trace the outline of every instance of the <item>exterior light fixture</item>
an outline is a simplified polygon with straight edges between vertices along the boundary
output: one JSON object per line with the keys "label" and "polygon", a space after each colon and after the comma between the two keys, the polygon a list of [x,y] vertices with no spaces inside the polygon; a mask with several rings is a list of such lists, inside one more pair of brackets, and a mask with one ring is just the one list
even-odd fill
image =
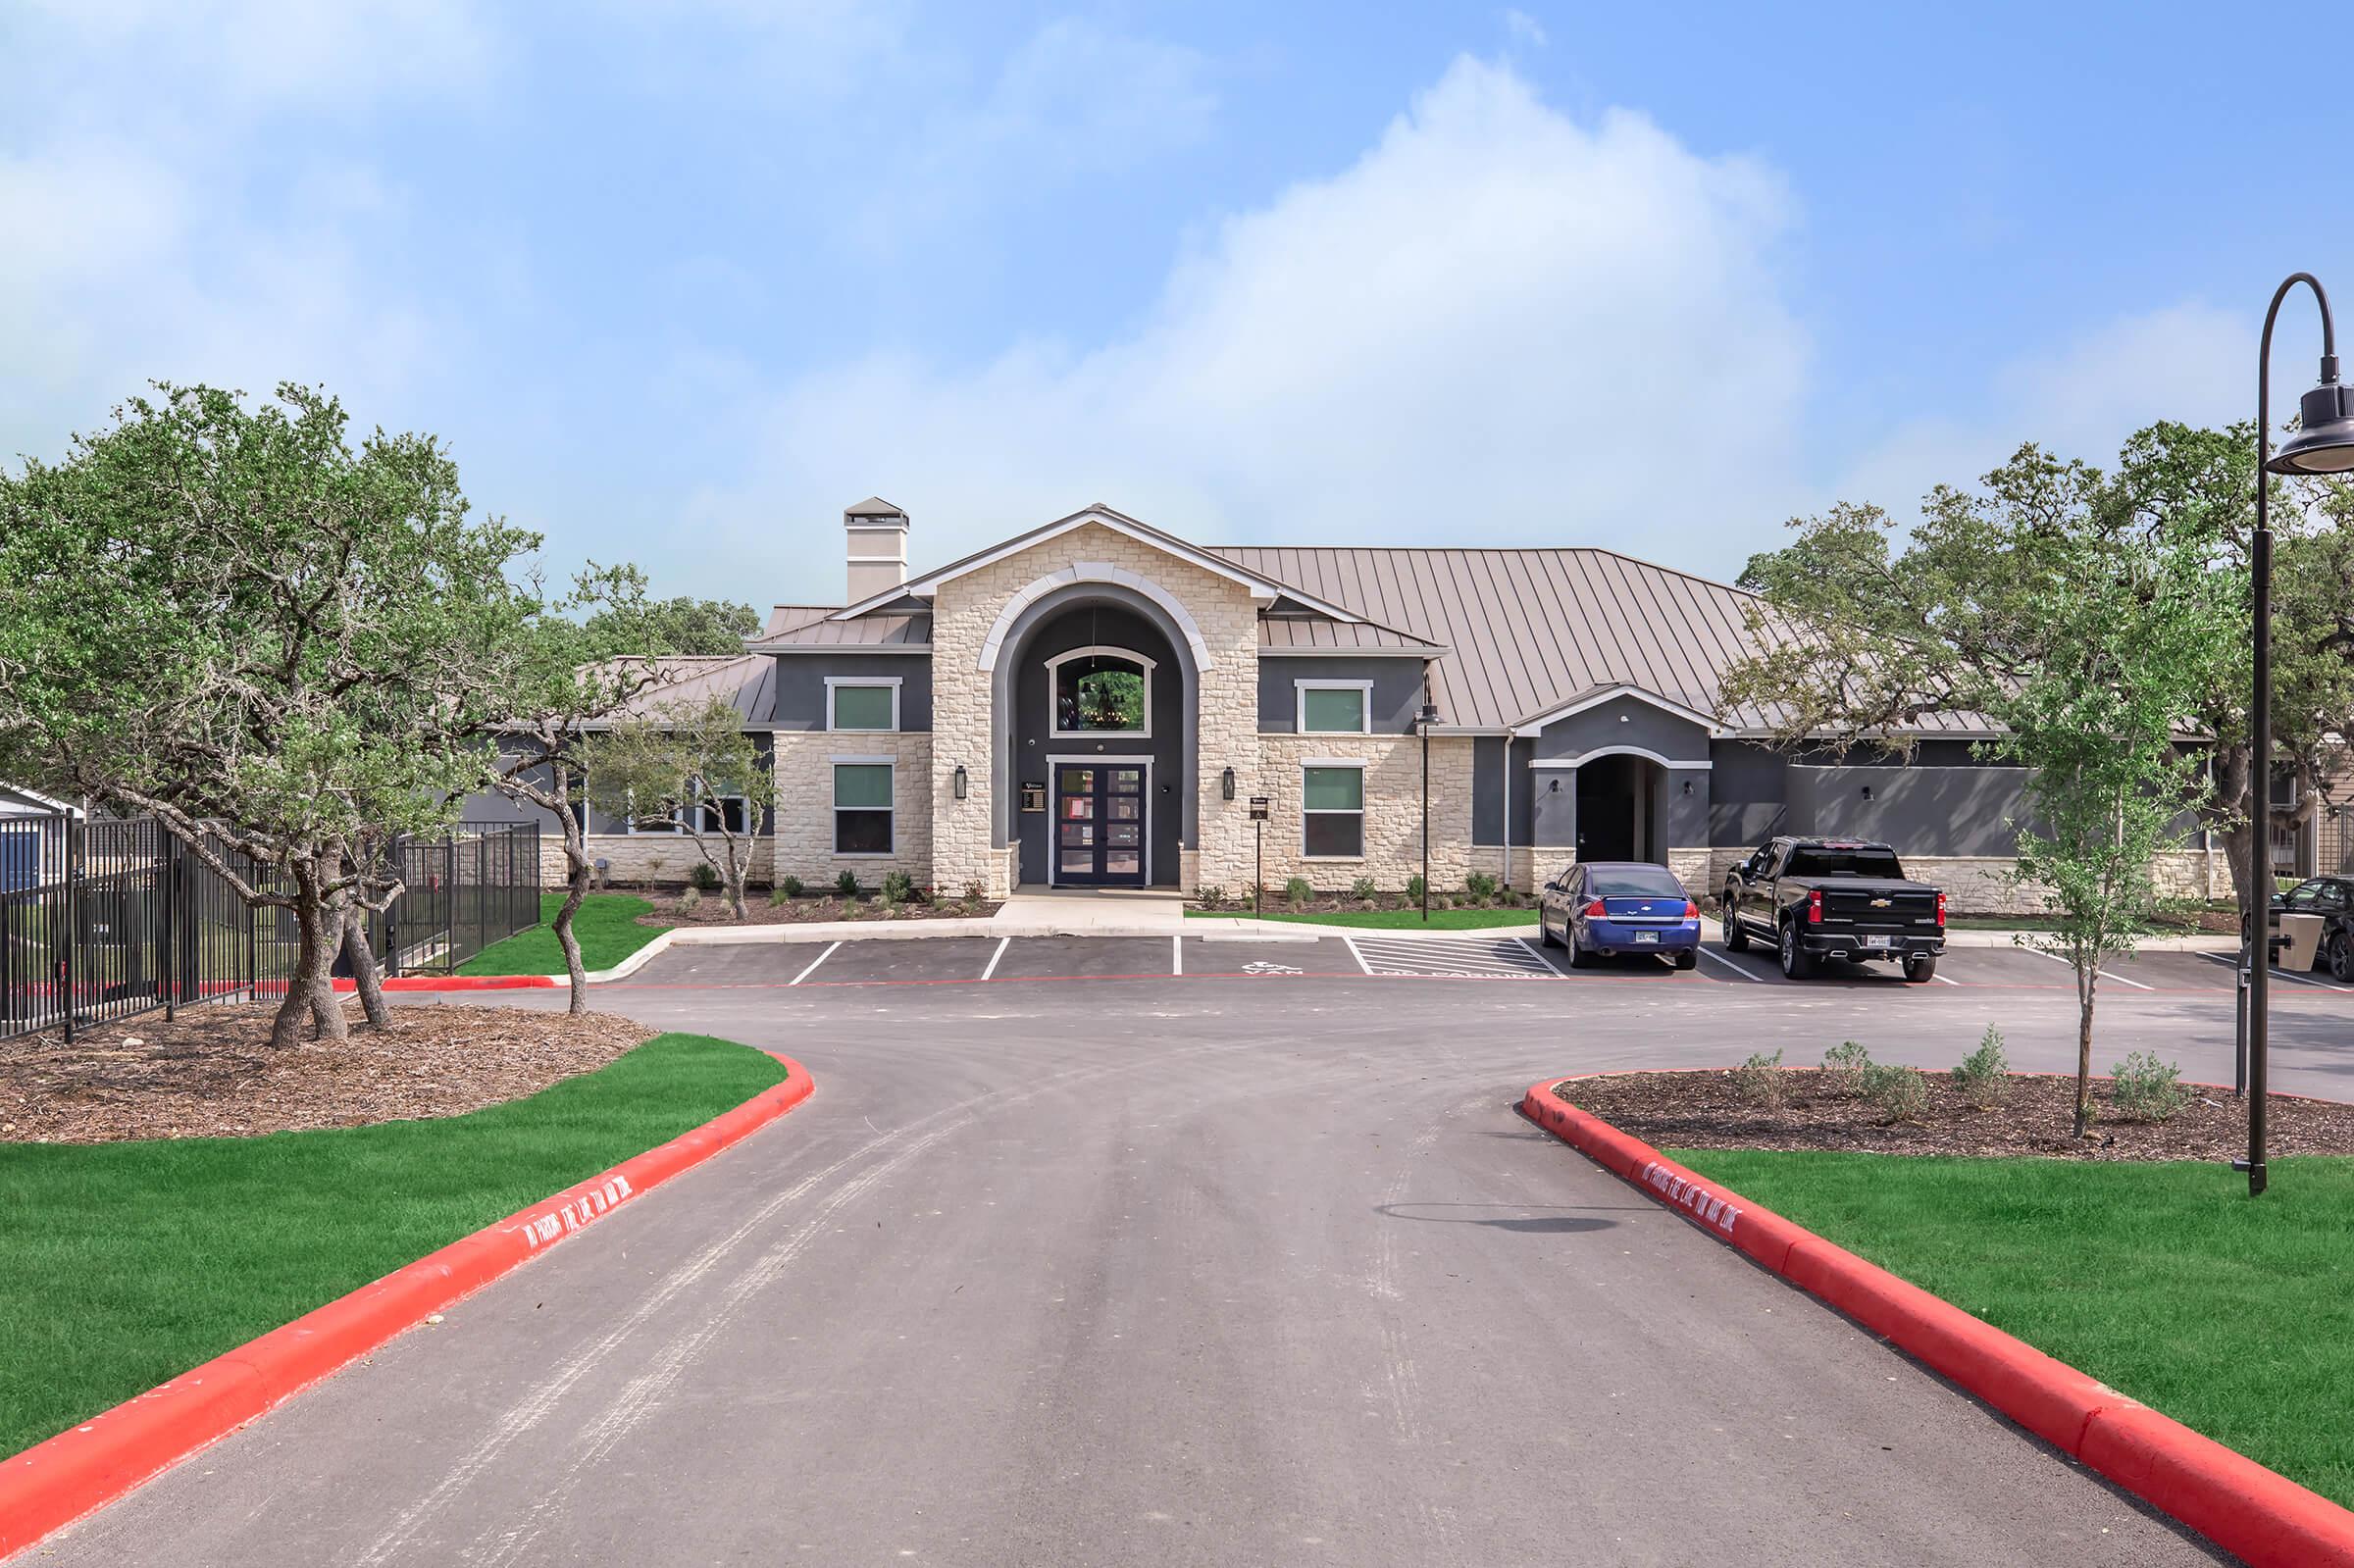
{"label": "exterior light fixture", "polygon": [[969,790],[969,779],[966,767],[960,764],[954,769],[952,785],[954,798],[958,800],[967,799]]}
{"label": "exterior light fixture", "polygon": [[1221,785],[1222,798],[1228,802],[1236,798],[1237,782],[1235,770],[1230,765],[1222,771]]}
{"label": "exterior light fixture", "polygon": [[1682,782],[1681,791],[1684,796],[1689,797],[1694,793],[1694,783],[1688,779]]}
{"label": "exterior light fixture", "polygon": [[1868,802],[1873,799],[1873,786],[1866,783],[1861,788],[1861,796],[1863,800]]}
{"label": "exterior light fixture", "polygon": [[[2251,594],[2253,613],[2250,817],[2254,840],[2249,893],[2258,907],[2248,912],[2242,966],[2248,984],[2244,1073],[2248,1097],[2249,1138],[2247,1159],[2233,1163],[2247,1174],[2251,1197],[2266,1191],[2271,938],[2273,722],[2271,619],[2273,536],[2269,522],[2269,474],[2325,475],[2354,472],[2354,400],[2340,380],[2332,322],[2326,292],[2313,275],[2300,272],[2283,280],[2273,297],[2260,333],[2257,436],[2259,462],[2254,528],[2250,539]],[[2286,296],[2301,282],[2312,290],[2321,314],[2322,345],[2318,385],[2300,399],[2300,427],[2274,455],[2270,444],[2269,363],[2276,319]]]}

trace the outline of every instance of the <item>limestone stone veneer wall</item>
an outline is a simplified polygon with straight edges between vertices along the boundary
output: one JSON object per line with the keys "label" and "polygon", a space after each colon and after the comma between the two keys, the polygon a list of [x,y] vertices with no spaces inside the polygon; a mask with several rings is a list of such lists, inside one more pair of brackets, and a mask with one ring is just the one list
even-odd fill
{"label": "limestone stone veneer wall", "polygon": [[[980,879],[994,896],[1007,892],[1015,866],[1010,846],[992,846],[992,741],[1013,719],[993,713],[993,676],[978,667],[983,650],[1005,604],[1032,583],[1076,570],[1077,580],[1118,571],[1148,581],[1183,604],[1203,638],[1206,655],[1198,692],[1198,845],[1180,854],[1180,873],[1192,886],[1205,880],[1235,886],[1248,880],[1250,861],[1249,786],[1260,772],[1256,729],[1256,607],[1247,586],[1092,522],[938,585],[933,626],[934,727],[930,793],[934,822],[931,880],[949,888]],[[1221,796],[1220,774],[1230,765],[1238,772],[1237,799],[1228,803]],[[968,799],[958,802],[952,795],[952,771],[960,763],[968,769]]]}
{"label": "limestone stone veneer wall", "polygon": [[[1266,825],[1265,877],[1268,886],[1279,887],[1297,874],[1320,891],[1346,891],[1358,877],[1370,877],[1382,890],[1399,890],[1421,870],[1421,740],[1411,735],[1345,736],[1267,733],[1256,736],[1261,765],[1256,789],[1238,788],[1238,795],[1264,794],[1270,796],[1270,818]],[[1469,870],[1494,868],[1499,850],[1475,851],[1469,843],[1473,742],[1466,736],[1435,736],[1430,744],[1431,876],[1434,890],[1458,890]],[[1364,855],[1352,859],[1308,859],[1302,853],[1302,769],[1309,758],[1364,761]],[[1201,879],[1232,888],[1251,886],[1248,837],[1239,877]]]}

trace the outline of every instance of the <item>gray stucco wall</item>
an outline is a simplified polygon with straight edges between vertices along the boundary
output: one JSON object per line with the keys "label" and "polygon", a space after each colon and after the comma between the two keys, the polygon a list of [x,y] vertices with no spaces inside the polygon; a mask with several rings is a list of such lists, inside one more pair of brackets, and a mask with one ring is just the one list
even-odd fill
{"label": "gray stucco wall", "polygon": [[1711,759],[1710,741],[1705,727],[1631,696],[1622,696],[1553,723],[1536,737],[1534,755],[1538,760],[1572,759],[1598,749],[1614,746],[1638,747],[1673,761],[1705,762]]}
{"label": "gray stucco wall", "polygon": [[[1502,736],[1477,736],[1473,745],[1473,844],[1497,847],[1505,842],[1502,833],[1505,805],[1505,763],[1507,740]],[[1533,783],[1528,764],[1534,755],[1534,740],[1514,737],[1510,743],[1513,772],[1510,778],[1510,843],[1517,847],[1532,843]]]}
{"label": "gray stucco wall", "polygon": [[2005,857],[2016,854],[2017,834],[2010,824],[2025,811],[2022,769],[1974,759],[1967,741],[1924,741],[1908,763],[1879,757],[1850,762],[1817,749],[1787,756],[1755,741],[1721,740],[1714,743],[1708,843],[1715,847],[1749,846],[1780,834],[1866,837],[1891,842],[1902,854]]}
{"label": "gray stucco wall", "polygon": [[906,732],[928,732],[932,727],[932,674],[929,656],[844,652],[840,653],[777,655],[776,707],[773,721],[780,730],[823,731],[827,728],[826,682],[828,678],[900,678],[899,730]]}
{"label": "gray stucco wall", "polygon": [[1714,847],[1750,846],[1792,830],[1787,805],[1787,758],[1770,748],[1750,741],[1718,740],[1712,744],[1711,807],[1706,843]]}
{"label": "gray stucco wall", "polygon": [[1258,728],[1262,733],[1298,733],[1297,680],[1373,682],[1368,711],[1369,732],[1378,734],[1410,734],[1423,690],[1424,665],[1420,659],[1386,657],[1358,659],[1326,657],[1287,658],[1261,656],[1258,666]]}
{"label": "gray stucco wall", "polygon": [[[1178,885],[1183,802],[1191,792],[1182,771],[1186,708],[1181,667],[1168,638],[1140,613],[1109,604],[1077,606],[1040,624],[1014,651],[1014,829],[1020,842],[1020,881],[1044,885],[1049,881],[1049,857],[1053,827],[1053,777],[1047,758],[1055,755],[1150,756],[1150,873],[1154,885]],[[1126,648],[1155,662],[1151,683],[1151,738],[1054,737],[1046,659],[1069,649],[1097,644]],[[1018,785],[1031,781],[1047,784],[1049,811],[1031,814],[1018,811]]]}

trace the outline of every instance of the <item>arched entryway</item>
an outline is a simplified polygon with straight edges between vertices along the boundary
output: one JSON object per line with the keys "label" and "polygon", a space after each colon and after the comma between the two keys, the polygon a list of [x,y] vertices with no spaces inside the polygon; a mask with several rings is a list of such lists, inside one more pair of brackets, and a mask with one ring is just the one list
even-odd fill
{"label": "arched entryway", "polygon": [[1587,755],[1575,769],[1575,824],[1577,858],[1581,861],[1666,861],[1666,845],[1663,820],[1666,772],[1657,760],[1629,751]]}
{"label": "arched entryway", "polygon": [[1082,589],[1045,606],[1010,644],[1009,754],[1012,817],[1007,836],[1017,845],[1016,870],[1020,885],[1079,887],[1178,886],[1187,799],[1193,683],[1182,651],[1145,607]]}

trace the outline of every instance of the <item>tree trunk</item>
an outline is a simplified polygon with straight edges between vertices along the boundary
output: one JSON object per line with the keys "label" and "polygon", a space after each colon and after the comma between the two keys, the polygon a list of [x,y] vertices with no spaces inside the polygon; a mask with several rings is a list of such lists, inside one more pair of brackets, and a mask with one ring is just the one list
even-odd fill
{"label": "tree trunk", "polygon": [[343,916],[341,946],[368,1023],[374,1027],[389,1027],[390,1015],[383,993],[381,979],[366,933],[366,911],[355,902],[346,906]]}
{"label": "tree trunk", "polygon": [[569,983],[568,1011],[575,1016],[588,1011],[585,964],[573,927],[573,918],[587,895],[590,870],[585,852],[576,854],[567,843],[568,871],[566,895],[551,921],[551,927],[564,957]]}
{"label": "tree trunk", "polygon": [[340,938],[339,918],[328,909],[321,894],[319,868],[314,862],[298,859],[293,864],[294,909],[299,937],[295,968],[272,1026],[272,1045],[286,1050],[303,1043],[302,1027],[307,1014],[319,1038],[347,1038],[348,1027],[332,991],[332,963]]}
{"label": "tree trunk", "polygon": [[2074,1112],[2074,1135],[2079,1140],[2090,1136],[2092,1107],[2090,1087],[2093,1030],[2099,954],[2097,950],[2077,972],[2079,998],[2079,1022],[2077,1045],[2076,1090]]}

